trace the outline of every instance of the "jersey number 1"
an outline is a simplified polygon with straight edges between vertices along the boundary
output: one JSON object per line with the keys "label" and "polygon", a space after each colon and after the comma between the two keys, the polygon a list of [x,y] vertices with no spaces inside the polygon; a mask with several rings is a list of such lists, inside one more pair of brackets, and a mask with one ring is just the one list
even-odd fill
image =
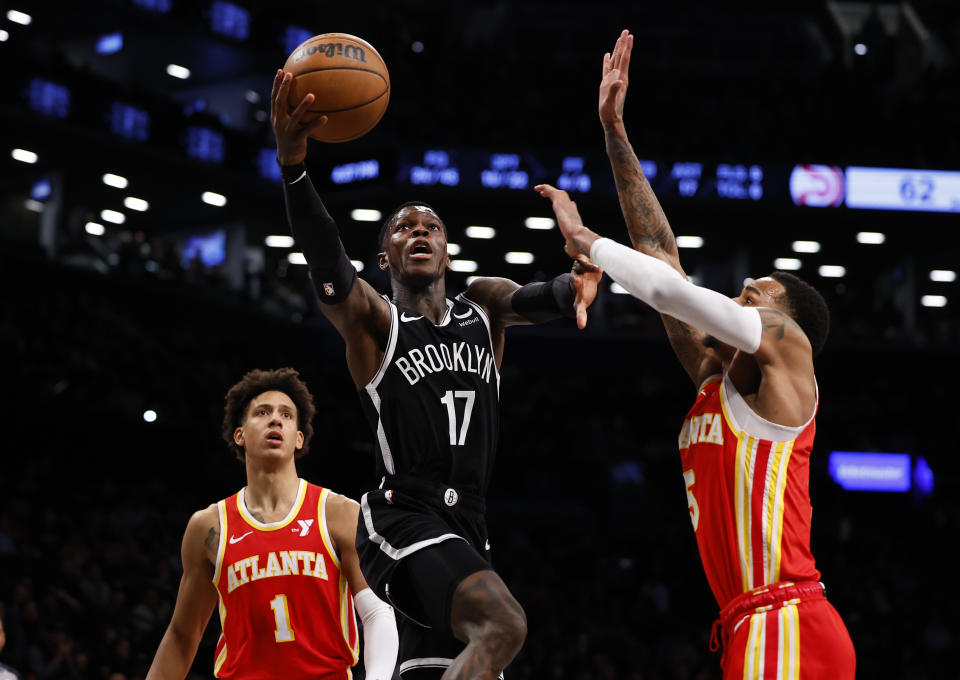
{"label": "jersey number 1", "polygon": [[289,611],[286,597],[284,594],[280,594],[270,601],[270,606],[274,613],[276,625],[275,636],[276,642],[285,642],[294,640],[294,634],[291,628],[290,623]]}
{"label": "jersey number 1", "polygon": [[[446,391],[440,402],[446,405],[449,423],[449,441],[450,445],[464,445],[467,432],[470,423],[472,411],[475,401],[475,391],[470,390],[468,391]],[[457,416],[454,398],[461,399],[466,399],[466,404],[464,408],[464,414],[458,437],[456,424]]]}

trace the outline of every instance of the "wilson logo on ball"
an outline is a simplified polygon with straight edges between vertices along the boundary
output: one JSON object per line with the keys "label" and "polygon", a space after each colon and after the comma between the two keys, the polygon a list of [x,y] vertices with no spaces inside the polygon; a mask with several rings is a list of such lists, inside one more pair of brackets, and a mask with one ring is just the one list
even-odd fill
{"label": "wilson logo on ball", "polygon": [[366,56],[363,48],[355,45],[345,45],[341,43],[325,43],[327,44],[311,45],[299,50],[293,55],[293,62],[297,63],[309,56],[319,53],[329,58],[337,56],[341,56],[361,62],[366,64]]}

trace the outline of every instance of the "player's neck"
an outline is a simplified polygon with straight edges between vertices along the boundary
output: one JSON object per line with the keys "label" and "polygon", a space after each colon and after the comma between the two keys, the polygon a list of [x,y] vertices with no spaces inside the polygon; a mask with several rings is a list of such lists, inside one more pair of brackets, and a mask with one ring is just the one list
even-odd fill
{"label": "player's neck", "polygon": [[397,306],[411,309],[423,315],[432,320],[434,324],[439,324],[447,312],[447,304],[444,278],[440,278],[421,288],[413,288],[397,283],[393,286],[393,301]]}
{"label": "player's neck", "polygon": [[244,501],[248,511],[262,517],[264,522],[278,521],[286,517],[296,500],[300,483],[295,466],[292,461],[288,464],[275,468],[265,468],[261,466],[247,466],[247,484],[244,494]]}

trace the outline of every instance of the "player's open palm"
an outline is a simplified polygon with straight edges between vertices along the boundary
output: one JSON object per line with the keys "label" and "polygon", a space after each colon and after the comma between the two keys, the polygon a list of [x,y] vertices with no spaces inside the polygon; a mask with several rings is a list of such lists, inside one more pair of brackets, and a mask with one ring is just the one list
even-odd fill
{"label": "player's open palm", "polygon": [[320,116],[309,125],[303,125],[301,119],[315,98],[312,93],[308,93],[293,111],[289,110],[288,101],[290,84],[293,77],[279,69],[274,80],[271,95],[271,122],[276,140],[278,153],[277,158],[281,165],[295,165],[304,161],[307,151],[307,139],[310,134],[327,122],[327,116]]}
{"label": "player's open palm", "polygon": [[628,72],[633,43],[633,36],[625,29],[618,38],[612,54],[608,53],[603,56],[602,79],[599,95],[599,117],[603,124],[613,123],[622,120],[624,105],[628,82]]}
{"label": "player's open palm", "polygon": [[587,321],[587,309],[596,298],[600,281],[604,272],[598,267],[585,255],[578,253],[572,269],[572,279],[576,294],[574,306],[578,328],[582,329],[586,327]]}

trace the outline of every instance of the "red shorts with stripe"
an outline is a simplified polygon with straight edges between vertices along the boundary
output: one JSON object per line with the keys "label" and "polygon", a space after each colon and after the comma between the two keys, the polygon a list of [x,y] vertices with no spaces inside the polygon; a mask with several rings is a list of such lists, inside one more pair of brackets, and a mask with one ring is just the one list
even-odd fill
{"label": "red shorts with stripe", "polygon": [[824,595],[823,587],[818,581],[774,583],[746,592],[731,601],[721,612],[720,622],[723,632],[723,680],[854,680],[856,661],[854,647],[842,619]]}

